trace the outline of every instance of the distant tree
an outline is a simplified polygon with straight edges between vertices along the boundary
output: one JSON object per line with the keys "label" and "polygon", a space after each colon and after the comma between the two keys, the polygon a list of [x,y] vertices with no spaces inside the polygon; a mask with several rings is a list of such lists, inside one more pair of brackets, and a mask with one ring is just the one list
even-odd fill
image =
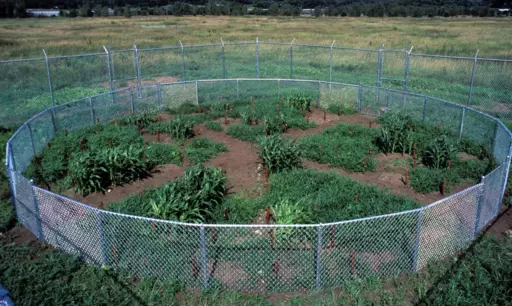
{"label": "distant tree", "polygon": [[78,16],[78,12],[77,10],[73,8],[73,9],[70,10],[68,15],[70,18],[74,18]]}
{"label": "distant tree", "polygon": [[268,9],[268,14],[272,16],[276,16],[279,15],[279,5],[277,3],[273,3]]}
{"label": "distant tree", "polygon": [[93,15],[93,13],[89,6],[90,5],[83,5],[79,10],[79,16],[82,17],[92,17]]}
{"label": "distant tree", "polygon": [[132,16],[132,11],[130,5],[126,5],[123,10],[123,16],[127,18],[131,18]]}
{"label": "distant tree", "polygon": [[109,7],[102,7],[101,11],[101,15],[102,17],[106,17],[110,16],[109,11]]}
{"label": "distant tree", "polygon": [[325,15],[328,16],[337,16],[338,14],[338,9],[336,8],[332,5],[328,6],[325,12]]}
{"label": "distant tree", "polygon": [[317,17],[321,17],[322,15],[322,7],[320,6],[316,6],[314,9],[314,16]]}

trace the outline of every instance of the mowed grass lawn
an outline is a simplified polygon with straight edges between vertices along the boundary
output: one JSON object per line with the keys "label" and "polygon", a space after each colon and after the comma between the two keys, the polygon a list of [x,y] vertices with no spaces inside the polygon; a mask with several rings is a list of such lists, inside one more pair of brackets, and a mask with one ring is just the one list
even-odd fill
{"label": "mowed grass lawn", "polygon": [[86,18],[8,19],[0,20],[0,59],[6,59],[43,56],[41,49],[45,49],[49,55],[65,55],[89,52],[103,52],[102,45],[111,45],[113,49],[131,48],[134,43],[140,48],[179,45],[179,39],[186,45],[195,44],[220,43],[221,36],[226,41],[254,41],[258,36],[261,41],[291,42],[294,37],[297,43],[330,44],[335,39],[338,46],[360,47],[378,49],[383,42],[386,48],[402,49],[406,47],[414,46],[414,52],[435,54],[472,56],[478,48],[482,57],[512,58],[512,32],[502,30],[512,28],[512,18],[482,18],[468,17],[446,18],[336,18],[247,16],[243,17],[221,16],[155,16],[143,17],[137,16],[129,19],[124,17],[96,18]]}

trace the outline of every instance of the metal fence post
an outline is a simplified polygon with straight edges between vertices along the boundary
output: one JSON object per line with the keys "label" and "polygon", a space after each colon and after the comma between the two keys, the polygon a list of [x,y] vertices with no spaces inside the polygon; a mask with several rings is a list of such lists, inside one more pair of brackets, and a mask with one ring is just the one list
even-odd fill
{"label": "metal fence post", "polygon": [[321,83],[319,80],[318,84],[317,99],[317,107],[320,107],[321,91]]}
{"label": "metal fence post", "polygon": [[33,134],[32,129],[30,125],[30,122],[29,124],[28,122],[27,127],[29,131],[29,136],[31,143],[31,144],[33,151],[34,157],[37,154],[36,151],[33,138]]}
{"label": "metal fence post", "polygon": [[315,254],[315,284],[318,290],[321,286],[321,260],[322,240],[322,230],[323,228],[321,223],[317,228],[317,242]]}
{"label": "metal fence post", "polygon": [[386,99],[385,97],[386,103],[386,107],[389,111],[390,99],[390,90],[389,85],[386,90]]}
{"label": "metal fence post", "polygon": [[50,70],[49,59],[45,50],[43,49],[42,49],[45,59],[47,74],[48,83],[49,87],[49,91],[51,100],[51,103],[52,109],[55,105],[53,91],[52,85],[51,74]]}
{"label": "metal fence post", "polygon": [[281,79],[277,80],[278,94],[278,99],[280,99],[280,80]]}
{"label": "metal fence post", "polygon": [[113,104],[115,103],[115,99],[113,91],[113,86],[111,70],[110,55],[110,54],[106,47],[104,45],[103,47],[106,54],[107,67],[107,71],[109,80],[110,93],[112,105]]}
{"label": "metal fence post", "polygon": [[207,260],[206,243],[204,225],[200,225],[200,231],[201,251],[202,272],[203,280],[203,284],[204,288],[208,288],[208,281]]}
{"label": "metal fence post", "polygon": [[14,171],[14,162],[12,150],[12,146],[10,142],[9,141],[6,147],[6,173],[8,177],[8,181],[12,205],[13,205],[13,210],[14,214],[19,221],[19,217],[16,205],[16,198],[15,191],[16,193],[15,187],[13,171]]}
{"label": "metal fence post", "polygon": [[104,234],[102,218],[101,217],[101,212],[97,210],[96,213],[97,222],[100,245],[100,246],[102,261],[102,265],[108,266],[108,261],[106,247]]}
{"label": "metal fence post", "polygon": [[225,60],[225,46],[224,42],[221,37],[222,51],[221,57],[222,61],[222,78],[225,79],[226,79],[226,75]]}
{"label": "metal fence post", "polygon": [[31,178],[30,182],[33,199],[34,211],[34,213],[36,221],[37,233],[35,233],[38,237],[39,240],[44,241],[44,236],[42,227],[42,223],[40,215],[39,205],[35,194],[34,187],[34,183],[32,179]]}
{"label": "metal fence post", "polygon": [[381,75],[382,71],[381,72],[382,65],[381,67],[382,59],[382,53],[384,46],[384,42],[381,46],[381,47],[378,52],[377,67],[376,87],[376,101],[378,105],[379,99],[379,92]]}
{"label": "metal fence post", "polygon": [[237,99],[240,99],[239,84],[239,79],[236,80],[237,88]]}
{"label": "metal fence post", "polygon": [[290,79],[293,79],[293,46],[295,39],[296,38],[294,38],[291,43],[290,46]]}
{"label": "metal fence post", "polygon": [[362,87],[362,83],[360,83],[359,86],[358,93],[357,108],[358,112],[361,112],[362,96],[363,92]]}
{"label": "metal fence post", "polygon": [[142,90],[141,85],[140,70],[139,53],[137,48],[136,45],[133,45],[133,46],[135,53],[135,64],[137,83],[137,87],[139,98],[142,98]]}
{"label": "metal fence post", "polygon": [[13,151],[14,153],[12,146],[12,144],[9,140],[8,145],[9,151],[10,153],[11,161],[9,165],[10,165],[12,170],[15,171],[16,171],[16,164],[14,159],[14,155]]}
{"label": "metal fence post", "polygon": [[55,120],[55,116],[54,111],[55,113],[54,107],[52,107],[50,112],[52,125],[53,126],[54,136],[57,132],[57,128]]}
{"label": "metal fence post", "polygon": [[423,213],[424,209],[420,209],[418,213],[416,228],[415,239],[415,244],[413,254],[412,271],[415,272],[417,271],[418,260],[418,256],[421,240],[421,231],[422,225]]}
{"label": "metal fence post", "polygon": [[492,149],[491,153],[492,155],[495,151],[497,143],[497,135],[499,127],[499,123],[496,121],[495,120],[495,125],[493,133],[492,144],[491,150]]}
{"label": "metal fence post", "polygon": [[500,198],[494,215],[495,217],[498,213],[502,203],[508,180],[509,173],[510,169],[511,156],[512,152],[512,145],[509,149],[509,152],[506,161],[506,165],[505,170],[504,168],[505,174],[503,184],[500,194]]}
{"label": "metal fence post", "polygon": [[465,113],[466,109],[467,108],[463,107],[462,108],[461,120],[460,125],[459,138],[461,138],[463,134],[463,129],[464,125]]}
{"label": "metal fence post", "polygon": [[134,102],[133,93],[132,87],[130,87],[130,102],[132,114],[135,114],[135,106]]}
{"label": "metal fence post", "polygon": [[198,82],[196,79],[195,84],[195,90],[196,100],[196,104],[199,105],[199,101],[198,88]]}
{"label": "metal fence post", "polygon": [[259,67],[259,39],[257,36],[256,41],[256,48],[255,52],[256,70],[256,78],[259,78],[259,72],[260,74]]}
{"label": "metal fence post", "polygon": [[116,79],[115,74],[115,66],[113,54],[111,49],[111,45],[109,43],[108,49],[110,56],[110,61],[112,77],[114,89],[116,88],[116,84],[115,79]]}
{"label": "metal fence post", "polygon": [[163,108],[161,92],[161,85],[158,81],[156,85],[157,94],[158,108],[160,111]]}
{"label": "metal fence post", "polygon": [[426,114],[427,98],[428,100],[427,96],[424,96],[423,115],[423,122],[427,121],[426,120]]}
{"label": "metal fence post", "polygon": [[181,48],[182,67],[182,77],[184,81],[186,81],[186,77],[185,62],[185,58],[184,47],[180,39],[179,41]]}
{"label": "metal fence post", "polygon": [[468,106],[470,106],[472,101],[472,94],[474,82],[475,74],[477,66],[478,56],[479,50],[477,50],[474,59],[474,61],[473,65],[471,78],[470,85],[468,100]]}
{"label": "metal fence post", "polygon": [[92,101],[92,97],[89,97],[89,101],[90,109],[91,113],[92,125],[94,125],[96,121],[95,120],[95,114]]}
{"label": "metal fence post", "polygon": [[479,231],[479,227],[480,217],[481,213],[482,203],[484,199],[485,185],[485,176],[482,176],[481,179],[481,184],[483,184],[483,189],[480,195],[479,196],[477,203],[477,207],[476,212],[474,230],[474,237],[476,237],[478,235]]}
{"label": "metal fence post", "polygon": [[335,41],[334,39],[330,47],[330,70],[329,75],[330,73],[329,86],[329,90],[331,90],[332,82],[332,78],[333,62],[333,48]]}
{"label": "metal fence post", "polygon": [[408,91],[409,74],[410,66],[410,61],[411,55],[413,48],[413,46],[412,45],[409,51],[404,50],[405,54],[404,65],[405,66],[404,69],[404,91]]}

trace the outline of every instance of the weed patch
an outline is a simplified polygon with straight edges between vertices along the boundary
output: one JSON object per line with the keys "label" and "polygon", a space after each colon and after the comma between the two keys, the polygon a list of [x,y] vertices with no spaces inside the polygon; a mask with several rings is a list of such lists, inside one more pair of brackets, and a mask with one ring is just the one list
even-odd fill
{"label": "weed patch", "polygon": [[204,162],[211,158],[215,157],[222,152],[227,152],[228,148],[222,143],[214,141],[204,137],[192,139],[187,147],[186,151],[187,157],[190,162],[195,164]]}

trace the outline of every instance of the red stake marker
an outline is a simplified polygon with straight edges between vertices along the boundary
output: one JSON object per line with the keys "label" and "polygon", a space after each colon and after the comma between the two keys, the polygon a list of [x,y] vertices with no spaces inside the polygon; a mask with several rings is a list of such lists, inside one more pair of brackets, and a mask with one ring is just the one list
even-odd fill
{"label": "red stake marker", "polygon": [[275,260],[273,266],[273,272],[277,275],[279,271],[279,265],[278,260]]}

